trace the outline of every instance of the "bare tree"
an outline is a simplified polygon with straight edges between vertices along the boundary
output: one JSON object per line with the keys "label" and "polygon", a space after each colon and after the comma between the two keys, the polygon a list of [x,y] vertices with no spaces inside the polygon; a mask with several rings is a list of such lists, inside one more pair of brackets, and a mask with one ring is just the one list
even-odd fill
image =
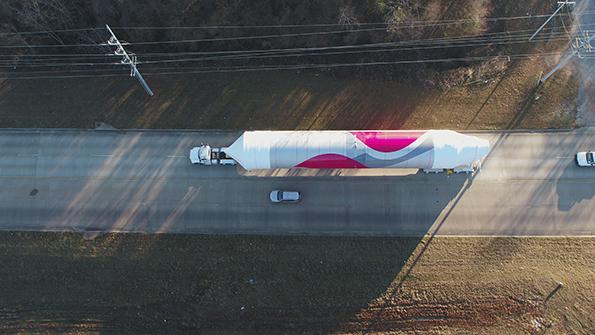
{"label": "bare tree", "polygon": [[63,39],[52,31],[57,29],[61,29],[73,26],[73,16],[72,9],[65,5],[63,0],[25,0],[23,1],[13,1],[9,4],[9,8],[13,11],[16,19],[24,26],[34,30],[40,30],[49,31],[48,35],[58,43],[64,44]]}
{"label": "bare tree", "polygon": [[339,9],[338,22],[340,24],[348,27],[351,28],[355,26],[359,26],[359,22],[355,14],[354,9],[351,5],[346,5],[344,6],[343,6]]}

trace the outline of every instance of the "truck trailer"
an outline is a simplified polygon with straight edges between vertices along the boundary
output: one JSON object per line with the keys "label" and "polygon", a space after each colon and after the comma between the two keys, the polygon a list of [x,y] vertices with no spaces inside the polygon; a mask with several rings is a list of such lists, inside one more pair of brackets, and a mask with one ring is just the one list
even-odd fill
{"label": "truck trailer", "polygon": [[489,152],[490,144],[487,140],[449,130],[407,130],[401,131],[372,130],[368,131],[245,131],[230,147],[212,148],[207,144],[192,148],[189,158],[193,164],[212,165],[232,165],[237,163],[247,170],[289,168],[344,169],[375,168],[415,168],[422,169],[426,172],[438,172],[446,170],[457,172],[473,172]]}

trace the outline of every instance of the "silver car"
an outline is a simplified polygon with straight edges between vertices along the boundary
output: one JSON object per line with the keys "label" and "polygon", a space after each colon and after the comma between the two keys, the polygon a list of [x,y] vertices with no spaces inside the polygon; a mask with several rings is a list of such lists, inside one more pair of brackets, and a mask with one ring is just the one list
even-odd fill
{"label": "silver car", "polygon": [[288,202],[297,202],[301,200],[301,196],[300,192],[295,191],[273,190],[270,194],[270,200],[275,203]]}

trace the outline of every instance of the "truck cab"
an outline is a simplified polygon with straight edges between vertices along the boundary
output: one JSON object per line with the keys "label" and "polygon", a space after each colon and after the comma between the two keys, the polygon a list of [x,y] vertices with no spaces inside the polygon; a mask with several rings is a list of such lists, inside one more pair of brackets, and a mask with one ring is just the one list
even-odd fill
{"label": "truck cab", "polygon": [[192,148],[190,151],[189,157],[192,164],[209,165],[235,165],[237,164],[235,160],[228,156],[226,154],[221,148],[213,148],[207,144]]}

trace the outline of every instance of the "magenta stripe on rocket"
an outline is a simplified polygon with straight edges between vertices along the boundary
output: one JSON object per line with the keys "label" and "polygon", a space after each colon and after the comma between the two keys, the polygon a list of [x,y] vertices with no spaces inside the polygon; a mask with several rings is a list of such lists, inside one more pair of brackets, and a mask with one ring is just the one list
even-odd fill
{"label": "magenta stripe on rocket", "polygon": [[295,166],[297,167],[306,168],[367,168],[366,166],[354,160],[339,154],[323,154],[311,158]]}
{"label": "magenta stripe on rocket", "polygon": [[381,152],[392,152],[400,150],[408,146],[425,133],[425,132],[416,131],[404,132],[393,132],[371,131],[354,131],[350,133],[355,136],[364,144],[374,150]]}

